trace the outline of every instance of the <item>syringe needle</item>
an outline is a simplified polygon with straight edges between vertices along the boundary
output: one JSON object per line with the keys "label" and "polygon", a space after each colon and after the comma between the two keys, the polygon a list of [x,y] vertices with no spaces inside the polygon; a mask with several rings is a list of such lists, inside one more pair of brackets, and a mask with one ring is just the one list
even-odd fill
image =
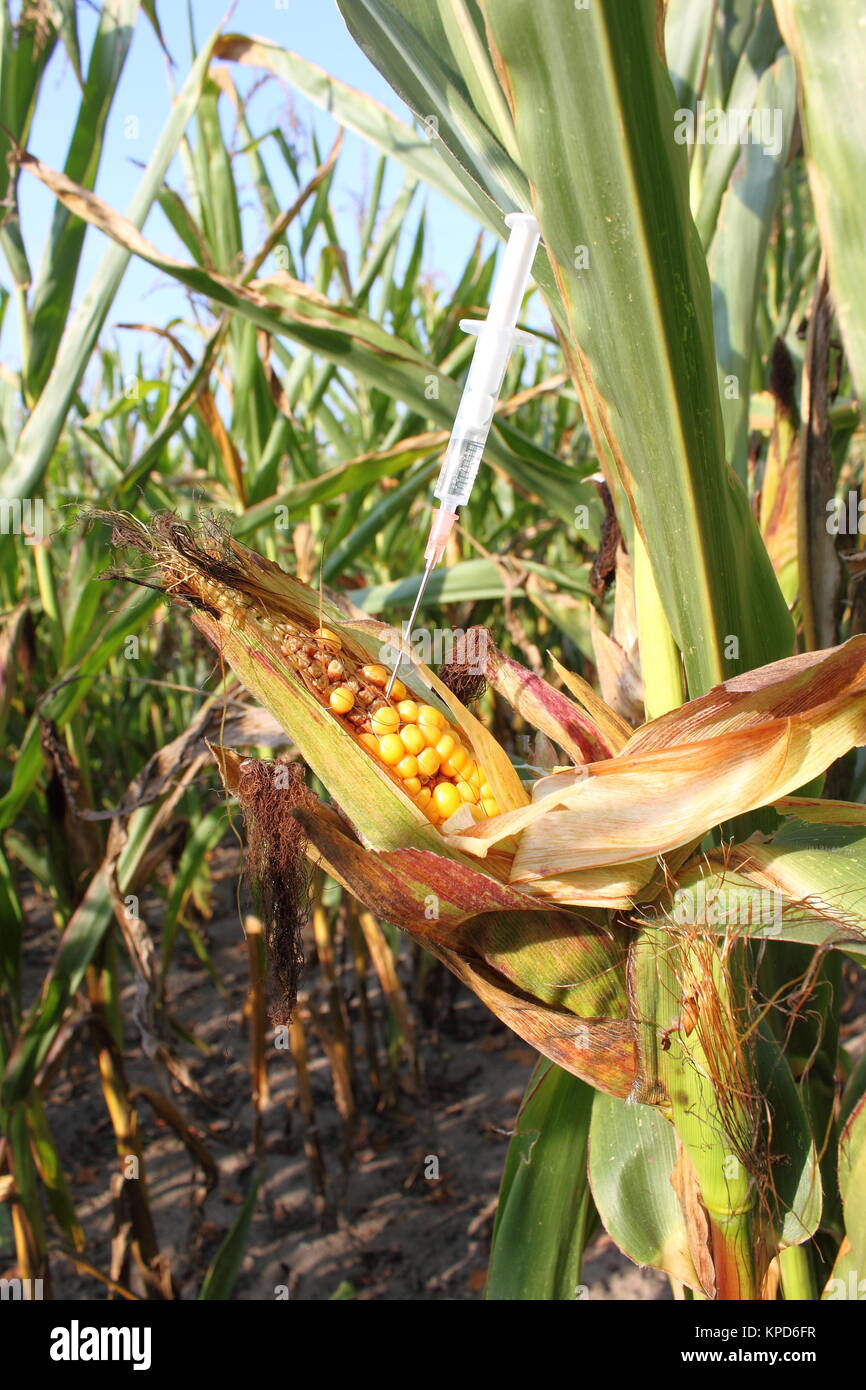
{"label": "syringe needle", "polygon": [[[428,559],[406,630],[406,639],[410,645],[416,619],[428,581],[436,562],[436,557],[434,553]],[[390,698],[392,689],[397,677],[403,654],[402,649],[398,651],[396,662],[385,690],[386,697]]]}

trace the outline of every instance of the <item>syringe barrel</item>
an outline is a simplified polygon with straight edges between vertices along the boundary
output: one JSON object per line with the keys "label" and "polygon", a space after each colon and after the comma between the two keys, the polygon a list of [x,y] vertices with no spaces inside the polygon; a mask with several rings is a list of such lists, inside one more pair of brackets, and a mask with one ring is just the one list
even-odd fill
{"label": "syringe barrel", "polygon": [[434,493],[441,502],[444,510],[454,511],[467,503],[480,466],[489,428],[473,426],[458,428],[459,416],[449,441]]}

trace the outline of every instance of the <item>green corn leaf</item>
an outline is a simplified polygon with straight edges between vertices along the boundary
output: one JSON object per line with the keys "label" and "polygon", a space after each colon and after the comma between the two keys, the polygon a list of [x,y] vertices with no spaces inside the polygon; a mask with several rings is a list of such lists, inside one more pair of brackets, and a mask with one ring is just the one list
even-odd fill
{"label": "green corn leaf", "polygon": [[676,1158],[676,1137],[674,1128],[656,1107],[625,1102],[599,1092],[594,1098],[590,1131],[590,1181],[592,1194],[605,1230],[625,1254],[639,1265],[661,1269],[674,1279],[700,1291],[700,1285],[691,1257],[685,1221],[670,1179]]}
{"label": "green corn leaf", "polygon": [[85,1245],[85,1235],[75,1209],[75,1205],[39,1092],[34,1090],[29,1096],[26,1112],[34,1162],[45,1191],[48,1202],[54,1217],[73,1249],[83,1250]]}
{"label": "green corn leaf", "polygon": [[522,171],[474,105],[469,90],[470,83],[477,90],[475,58],[468,59],[469,84],[460,68],[460,58],[469,56],[463,43],[459,54],[454,51],[440,16],[446,7],[408,0],[392,5],[385,0],[340,0],[340,8],[353,37],[412,109],[445,165],[466,189],[486,206],[486,223],[496,225],[503,212],[528,209],[526,181]]}
{"label": "green corn leaf", "polygon": [[362,136],[383,153],[401,163],[411,175],[419,178],[471,214],[475,213],[474,202],[439,156],[429,135],[415,130],[368,96],[329,76],[324,70],[295,53],[263,40],[247,38],[238,34],[227,34],[218,41],[215,56],[265,69],[289,84],[347,128]]}
{"label": "green corn leaf", "polygon": [[259,1189],[259,1178],[255,1177],[238,1215],[218,1251],[206,1274],[197,1298],[204,1301],[230,1299],[238,1276],[246,1247]]}
{"label": "green corn leaf", "polygon": [[[720,92],[717,96],[726,115],[730,112],[751,112],[758,104],[758,88],[764,72],[776,59],[782,44],[773,10],[771,0],[763,0],[745,46],[741,52],[726,96]],[[723,140],[700,147],[700,182],[695,201],[695,222],[704,246],[709,246],[714,234],[719,210],[735,165],[740,155],[740,146],[736,141]]]}
{"label": "green corn leaf", "polygon": [[584,1249],[594,1216],[587,1180],[587,1147],[594,1092],[586,1083],[544,1059],[535,1067],[522,1103],[504,1167],[492,1243],[485,1297],[489,1300],[527,1300],[566,1301],[581,1297],[580,1274]]}
{"label": "green corn leaf", "polygon": [[[50,462],[80,382],[107,317],[129,259],[129,252],[119,245],[109,247],[80,306],[67,324],[58,350],[54,369],[20,435],[11,465],[2,478],[3,494],[9,497],[31,497],[37,493],[44,473]],[[201,93],[216,36],[214,35],[198,56],[180,92],[129,209],[129,221],[138,228],[143,224],[162,184]]]}
{"label": "green corn leaf", "polygon": [[718,376],[724,423],[726,457],[746,484],[751,375],[757,314],[767,246],[778,203],[783,171],[787,162],[796,110],[796,84],[793,62],[786,54],[763,74],[755,99],[756,110],[775,113],[770,142],[757,141],[746,144],[735,166],[720,209],[709,256]]}
{"label": "green corn leaf", "polygon": [[43,75],[56,47],[61,10],[34,9],[24,22],[15,23],[8,0],[0,6],[0,197],[5,215],[0,226],[0,242],[21,299],[22,317],[27,321],[23,295],[32,279],[14,202],[18,174],[11,159],[15,141],[22,146],[27,140]]}
{"label": "green corn leaf", "polygon": [[[81,104],[72,133],[64,171],[72,179],[92,189],[99,168],[106,126],[130,47],[140,0],[108,0],[101,9],[98,29],[93,44]],[[67,319],[87,226],[58,204],[33,293],[29,342],[27,346],[26,388],[30,398],[37,399],[50,373]]]}
{"label": "green corn leaf", "polygon": [[822,1300],[835,1301],[861,1301],[866,1295],[866,1279],[862,1275],[862,1264],[860,1258],[846,1240],[842,1245],[828,1280],[821,1295]]}
{"label": "green corn leaf", "polygon": [[860,813],[861,824],[829,824],[789,818],[766,843],[749,842],[723,857],[711,854],[702,864],[681,875],[672,902],[661,901],[643,913],[649,921],[654,913],[721,933],[732,929],[772,942],[792,941],[809,945],[834,946],[861,958],[866,957],[866,825],[862,806],[851,806],[849,815]]}
{"label": "green corn leaf", "polygon": [[709,59],[717,16],[715,0],[668,0],[665,18],[665,48],[668,66],[679,106],[694,110],[697,101],[703,90],[706,69]]}
{"label": "green corn leaf", "polygon": [[848,1118],[841,1136],[839,1146],[838,1175],[843,1204],[846,1234],[851,1247],[854,1268],[862,1273],[866,1265],[866,1098],[861,1098]]}
{"label": "green corn leaf", "polygon": [[832,292],[854,380],[860,397],[866,388],[866,312],[863,305],[863,285],[866,278],[866,252],[860,192],[866,177],[866,93],[862,79],[866,60],[866,29],[859,0],[829,0],[819,5],[806,0],[775,0],[776,13],[785,40],[795,59],[802,93],[801,107],[810,185],[822,242],[828,258]]}
{"label": "green corn leaf", "polygon": [[[462,561],[433,572],[425,592],[423,607],[436,603],[453,603],[491,599],[501,599],[506,593],[507,586],[504,571],[492,561],[479,559]],[[423,577],[419,574],[401,580],[385,582],[368,588],[353,591],[352,600],[368,614],[377,615],[397,606],[412,605]],[[516,586],[507,591],[515,598],[522,598],[525,592],[522,587]]]}
{"label": "green corn leaf", "polygon": [[[572,344],[583,354],[575,369],[625,489],[642,524],[657,583],[674,636],[682,652],[691,693],[698,694],[735,669],[748,669],[791,651],[791,623],[744,493],[727,470],[716,379],[708,276],[688,207],[687,151],[674,140],[674,94],[658,54],[652,7],[635,14],[611,0],[567,11],[503,0],[488,11],[489,30],[513,109],[522,162],[534,187],[534,199],[548,253],[553,258],[569,316]],[[734,633],[738,640],[738,659],[725,639]]]}

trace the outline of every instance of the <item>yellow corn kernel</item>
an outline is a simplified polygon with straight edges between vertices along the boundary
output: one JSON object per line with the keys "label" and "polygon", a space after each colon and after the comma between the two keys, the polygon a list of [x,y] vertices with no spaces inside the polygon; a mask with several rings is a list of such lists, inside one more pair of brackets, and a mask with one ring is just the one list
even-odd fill
{"label": "yellow corn kernel", "polygon": [[437,724],[419,722],[417,726],[422,735],[427,746],[434,748],[439,740],[442,736],[442,730]]}
{"label": "yellow corn kernel", "polygon": [[420,779],[416,776],[404,778],[403,783],[404,788],[411,796],[417,796],[422,790],[422,785]]}
{"label": "yellow corn kernel", "polygon": [[423,734],[416,724],[410,723],[403,726],[399,731],[399,735],[408,753],[418,755],[427,745]]}
{"label": "yellow corn kernel", "polygon": [[418,716],[418,721],[419,725],[432,725],[440,729],[444,729],[446,722],[445,718],[440,711],[429,705],[423,704],[419,707]]}
{"label": "yellow corn kernel", "polygon": [[456,783],[457,790],[462,800],[471,803],[477,802],[479,798],[477,789],[473,787],[466,780],[459,779]]}
{"label": "yellow corn kernel", "polygon": [[403,722],[409,724],[417,724],[419,711],[419,707],[415,701],[411,699],[401,699],[397,707],[398,713]]}
{"label": "yellow corn kernel", "polygon": [[402,702],[406,700],[409,693],[408,689],[402,681],[395,679],[392,686],[391,693],[392,698]]}
{"label": "yellow corn kernel", "polygon": [[384,688],[389,678],[389,673],[384,666],[377,664],[370,664],[362,666],[361,671],[362,677],[371,684],[379,687]]}
{"label": "yellow corn kernel", "polygon": [[379,739],[378,752],[380,759],[389,766],[395,767],[405,756],[405,750],[402,742],[395,733],[387,733]]}
{"label": "yellow corn kernel", "polygon": [[456,741],[452,735],[447,733],[442,735],[436,745],[436,749],[443,761],[448,759],[457,747]]}
{"label": "yellow corn kernel", "polygon": [[360,742],[372,753],[377,756],[379,752],[379,740],[372,734],[368,732],[360,733]]}
{"label": "yellow corn kernel", "polygon": [[462,804],[462,800],[457,789],[452,783],[440,782],[435,787],[433,793],[433,804],[438,814],[443,820],[447,819],[457,811]]}
{"label": "yellow corn kernel", "polygon": [[435,748],[431,747],[425,747],[417,756],[418,766],[421,773],[426,776],[434,776],[439,770],[441,762],[441,756]]}
{"label": "yellow corn kernel", "polygon": [[[442,771],[447,775],[453,777],[461,773],[468,760],[468,755],[462,746],[458,745],[446,756],[442,766]],[[444,739],[437,746],[441,752]]]}
{"label": "yellow corn kernel", "polygon": [[482,800],[481,806],[486,816],[491,817],[497,816],[500,814],[497,802],[491,796]]}
{"label": "yellow corn kernel", "polygon": [[343,714],[347,713],[353,708],[355,701],[354,693],[347,686],[340,686],[332,690],[329,697],[329,702],[330,706],[336,713]]}
{"label": "yellow corn kernel", "polygon": [[399,727],[400,721],[397,711],[389,706],[384,706],[375,712],[371,718],[371,731],[379,737],[392,733],[396,734]]}
{"label": "yellow corn kernel", "polygon": [[[418,763],[416,758],[412,755],[404,755],[397,764],[395,769],[398,775],[401,779],[412,778],[416,778],[418,773]],[[403,747],[401,740],[401,750]]]}
{"label": "yellow corn kernel", "polygon": [[[477,764],[473,764],[473,769],[469,774],[467,778],[472,785],[480,790],[486,784],[484,774]],[[464,769],[464,776],[466,774]]]}
{"label": "yellow corn kernel", "polygon": [[483,780],[479,788],[481,800],[492,798],[492,792],[490,787],[486,780]]}
{"label": "yellow corn kernel", "polygon": [[431,802],[432,792],[431,788],[422,786],[415,798],[418,805],[423,809]]}
{"label": "yellow corn kernel", "polygon": [[319,640],[327,642],[341,648],[342,644],[340,637],[331,630],[325,627],[318,627],[314,634]]}

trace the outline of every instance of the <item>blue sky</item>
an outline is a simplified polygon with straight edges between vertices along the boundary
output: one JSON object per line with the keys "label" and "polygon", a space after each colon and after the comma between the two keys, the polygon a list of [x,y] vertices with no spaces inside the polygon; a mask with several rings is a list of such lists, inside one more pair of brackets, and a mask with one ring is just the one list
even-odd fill
{"label": "blue sky", "polygon": [[[113,206],[124,211],[167,117],[171,100],[171,84],[179,88],[188,70],[191,55],[188,8],[174,0],[156,0],[165,41],[176,65],[171,72],[146,16],[140,15],[110,117],[96,191]],[[320,65],[337,78],[366,92],[408,121],[409,112],[351,38],[333,0],[239,0],[229,13],[224,0],[192,0],[192,22],[198,44],[227,17],[227,30],[268,38]],[[422,204],[429,213],[424,268],[446,292],[458,277],[479,229],[475,223],[438,194],[419,189],[403,233],[403,254],[408,254]],[[188,312],[183,290],[151,267],[132,259],[112,309],[105,333],[126,352],[141,347],[141,336],[113,332],[113,324],[129,321],[164,322]],[[60,44],[44,80],[28,147],[53,168],[62,168],[79,99],[76,78]],[[351,248],[359,198],[369,186],[379,153],[348,131],[331,198],[343,238]],[[257,133],[279,123],[287,127],[292,108],[303,126],[315,128],[323,151],[329,149],[336,132],[336,123],[297,94],[271,81],[255,94],[250,123]],[[32,177],[22,175],[19,188],[22,227],[32,271],[37,274],[54,207],[50,193]],[[249,183],[246,159],[235,160],[235,173],[245,204],[246,243],[251,250],[262,227],[259,209]],[[101,233],[88,229],[72,307],[79,302],[107,245]],[[188,259],[160,210],[153,209],[145,233],[162,249]],[[17,368],[20,355],[14,305],[10,301],[0,341],[0,359]],[[79,28],[84,72],[98,17],[98,5],[79,0]],[[280,195],[290,202],[295,190],[278,157],[268,157],[268,167]],[[242,91],[249,90],[261,74],[232,64],[232,78]],[[395,166],[386,185],[385,211],[402,185],[403,173]],[[305,175],[315,166],[308,140],[301,136]],[[182,190],[183,174],[178,160],[170,170],[169,183]],[[0,284],[10,287],[8,268],[0,258]],[[138,138],[129,139],[130,117],[137,117]]]}

